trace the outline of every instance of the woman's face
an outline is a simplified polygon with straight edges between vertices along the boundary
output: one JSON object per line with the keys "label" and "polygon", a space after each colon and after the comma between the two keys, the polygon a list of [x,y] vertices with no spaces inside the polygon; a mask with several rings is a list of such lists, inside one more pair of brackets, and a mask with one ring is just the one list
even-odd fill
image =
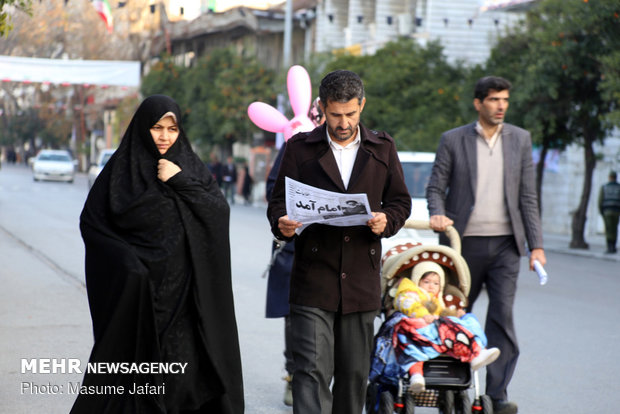
{"label": "woman's face", "polygon": [[179,130],[175,121],[170,115],[161,119],[154,125],[150,128],[150,132],[159,151],[162,155],[166,153],[169,148],[176,142],[179,134]]}

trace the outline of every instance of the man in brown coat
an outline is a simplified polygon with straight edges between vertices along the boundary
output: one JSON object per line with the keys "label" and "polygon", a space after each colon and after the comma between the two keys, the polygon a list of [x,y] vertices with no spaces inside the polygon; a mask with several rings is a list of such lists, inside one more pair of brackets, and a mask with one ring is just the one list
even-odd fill
{"label": "man in brown coat", "polygon": [[[365,104],[362,80],[353,72],[341,70],[330,73],[322,80],[319,91],[321,107],[326,116],[325,124],[308,133],[297,134],[288,141],[267,213],[274,235],[285,240],[296,239],[295,260],[291,277],[290,297],[294,363],[293,388],[294,412],[306,414],[321,413],[362,413],[374,333],[373,321],[380,308],[380,274],[381,238],[393,235],[400,229],[410,214],[411,202],[393,139],[386,133],[369,130],[360,124],[360,116]],[[346,227],[312,224],[296,236],[295,231],[302,224],[287,218],[284,181],[287,176],[302,183],[330,191],[349,194],[366,193],[374,217],[364,225]]]}

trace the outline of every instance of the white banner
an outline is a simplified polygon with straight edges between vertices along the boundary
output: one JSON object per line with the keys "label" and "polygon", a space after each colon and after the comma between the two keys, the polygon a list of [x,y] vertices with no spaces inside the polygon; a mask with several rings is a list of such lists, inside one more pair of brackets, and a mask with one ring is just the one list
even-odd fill
{"label": "white banner", "polygon": [[139,87],[140,82],[140,62],[136,61],[73,60],[33,58],[8,56],[0,56],[0,80],[16,82],[47,82],[55,84],[81,84],[115,86]]}

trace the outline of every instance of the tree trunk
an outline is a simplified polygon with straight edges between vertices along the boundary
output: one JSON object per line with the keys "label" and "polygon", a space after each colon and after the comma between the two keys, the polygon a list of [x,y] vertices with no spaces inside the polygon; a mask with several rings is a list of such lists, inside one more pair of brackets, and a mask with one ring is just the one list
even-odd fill
{"label": "tree trunk", "polygon": [[584,137],[584,154],[585,164],[584,179],[581,198],[578,208],[573,212],[572,219],[572,238],[569,247],[579,249],[589,249],[589,246],[586,242],[584,236],[585,225],[587,217],[587,209],[592,187],[592,177],[596,162],[593,146],[594,140],[590,133],[586,133]]}

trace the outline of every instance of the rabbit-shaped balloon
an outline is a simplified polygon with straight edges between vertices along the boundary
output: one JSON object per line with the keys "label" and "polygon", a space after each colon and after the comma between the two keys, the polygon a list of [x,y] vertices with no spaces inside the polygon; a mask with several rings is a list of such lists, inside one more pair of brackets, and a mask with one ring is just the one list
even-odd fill
{"label": "rabbit-shaped balloon", "polygon": [[248,115],[254,124],[264,130],[275,133],[282,132],[285,140],[299,132],[312,130],[315,126],[308,116],[309,109],[311,104],[311,82],[308,74],[304,67],[297,65],[290,68],[287,74],[287,88],[292,109],[295,116],[290,121],[280,112],[272,106],[262,102],[254,102],[248,106]]}

